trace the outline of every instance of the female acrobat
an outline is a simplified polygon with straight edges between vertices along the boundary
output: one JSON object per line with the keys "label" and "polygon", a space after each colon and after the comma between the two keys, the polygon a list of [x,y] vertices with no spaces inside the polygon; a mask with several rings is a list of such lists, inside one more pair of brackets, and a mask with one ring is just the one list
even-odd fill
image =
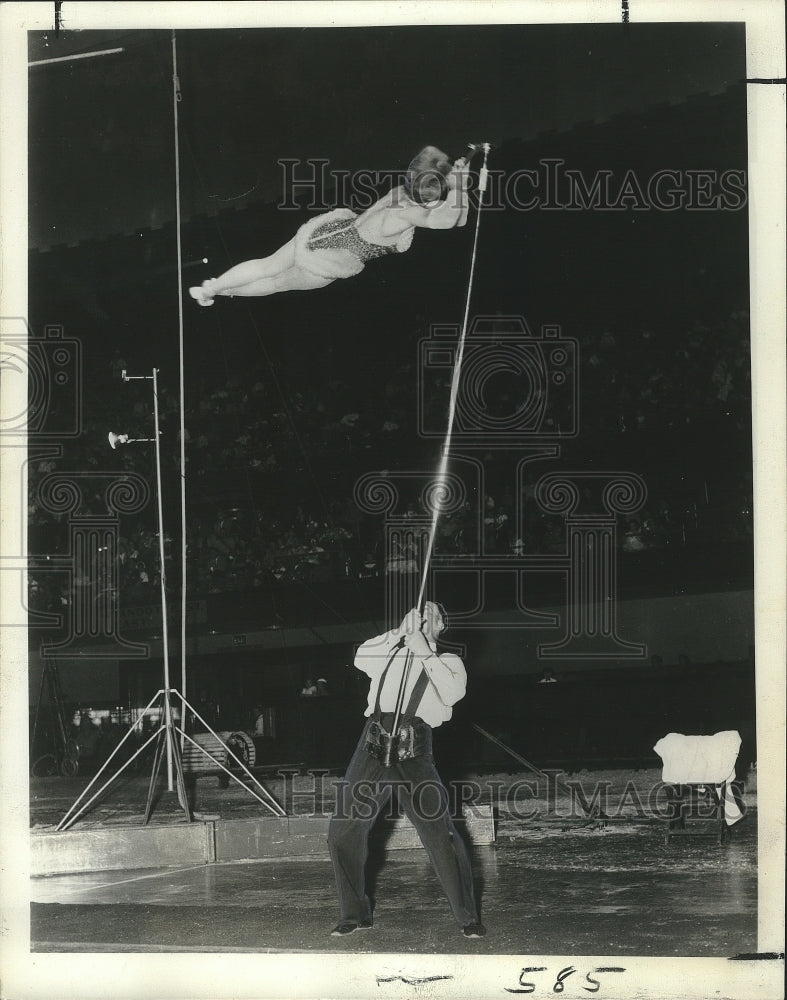
{"label": "female acrobat", "polygon": [[468,211],[466,191],[469,179],[469,161],[463,156],[453,162],[435,146],[426,146],[410,163],[403,182],[360,215],[348,209],[338,209],[315,217],[301,226],[292,239],[270,256],[240,263],[219,276],[189,289],[189,294],[202,306],[212,306],[215,296],[265,296],[284,291],[322,288],[337,279],[350,277],[361,272],[367,261],[407,250],[411,244],[415,228],[449,229],[465,225]]}

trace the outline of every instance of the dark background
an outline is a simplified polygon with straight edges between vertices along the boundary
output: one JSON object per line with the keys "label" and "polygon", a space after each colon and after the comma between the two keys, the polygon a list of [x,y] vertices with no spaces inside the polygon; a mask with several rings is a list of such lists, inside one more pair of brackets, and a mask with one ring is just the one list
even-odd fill
{"label": "dark background", "polygon": [[[427,141],[460,152],[466,142],[528,140],[541,133],[687,100],[691,95],[720,93],[745,79],[744,28],[743,24],[533,25],[177,31],[181,101],[183,216],[258,200],[277,201],[280,196],[278,158],[326,157],[335,169],[401,169]],[[172,104],[172,50],[170,33],[142,31],[66,32],[30,35],[30,60],[34,61],[123,47],[121,54],[30,68],[30,137],[31,243],[38,247],[156,226],[174,218]],[[668,143],[652,147],[664,166],[685,167]],[[733,142],[742,122],[727,121],[718,140]]]}

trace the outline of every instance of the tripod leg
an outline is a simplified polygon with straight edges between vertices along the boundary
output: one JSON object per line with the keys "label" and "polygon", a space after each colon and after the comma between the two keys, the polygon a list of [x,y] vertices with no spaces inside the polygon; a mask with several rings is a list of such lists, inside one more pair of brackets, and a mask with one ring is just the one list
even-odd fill
{"label": "tripod leg", "polygon": [[188,799],[184,773],[181,749],[177,731],[173,731],[172,738],[172,751],[176,772],[176,780],[179,800],[184,810],[188,824],[192,822],[192,814],[190,805]]}
{"label": "tripod leg", "polygon": [[149,821],[152,810],[153,798],[160,768],[163,756],[166,728],[162,725],[159,731],[154,758],[153,766],[145,811],[143,819],[143,825],[147,825]]}

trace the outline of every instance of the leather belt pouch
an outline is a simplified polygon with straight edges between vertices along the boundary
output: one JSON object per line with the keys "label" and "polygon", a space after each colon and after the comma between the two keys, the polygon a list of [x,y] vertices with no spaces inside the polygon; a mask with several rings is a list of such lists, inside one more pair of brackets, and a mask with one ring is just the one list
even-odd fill
{"label": "leather belt pouch", "polygon": [[395,763],[425,755],[429,752],[427,727],[419,720],[400,723],[396,734],[388,733],[379,721],[372,720],[367,731],[364,747],[365,752],[380,760],[387,766]]}

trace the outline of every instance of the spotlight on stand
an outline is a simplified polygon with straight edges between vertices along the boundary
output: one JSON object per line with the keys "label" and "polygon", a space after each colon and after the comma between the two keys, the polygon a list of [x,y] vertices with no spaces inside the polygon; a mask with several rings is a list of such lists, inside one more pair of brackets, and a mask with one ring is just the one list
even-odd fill
{"label": "spotlight on stand", "polygon": [[118,445],[124,445],[130,443],[150,442],[156,440],[153,438],[130,438],[128,434],[117,434],[111,431],[107,435],[110,446],[113,450],[117,449]]}
{"label": "spotlight on stand", "polygon": [[111,448],[115,450],[119,444],[127,444],[129,440],[128,434],[117,434],[111,431],[108,434],[108,440]]}

